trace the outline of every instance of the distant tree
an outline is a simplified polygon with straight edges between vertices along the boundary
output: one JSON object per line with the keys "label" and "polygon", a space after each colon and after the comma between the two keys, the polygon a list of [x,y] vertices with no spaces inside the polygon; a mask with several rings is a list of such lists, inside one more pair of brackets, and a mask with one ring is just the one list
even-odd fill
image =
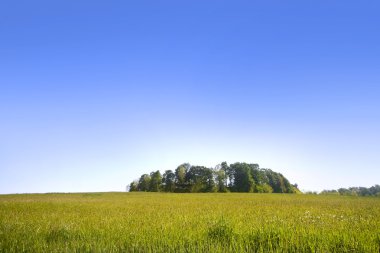
{"label": "distant tree", "polygon": [[266,170],[269,181],[269,185],[273,188],[273,192],[276,193],[295,193],[295,191],[287,179],[281,174],[268,169],[269,170]]}
{"label": "distant tree", "polygon": [[203,177],[202,171],[203,171],[205,167],[199,166],[193,166],[187,171],[185,179],[188,184],[189,190],[191,192],[201,192],[204,186],[203,187],[202,175]]}
{"label": "distant tree", "polygon": [[166,192],[174,192],[175,190],[175,175],[172,170],[166,170],[164,174],[163,175],[162,180],[163,190]]}
{"label": "distant tree", "polygon": [[250,166],[250,172],[255,183],[256,184],[261,184],[263,183],[261,178],[262,174],[260,172],[259,165],[257,164],[252,164],[248,165]]}
{"label": "distant tree", "polygon": [[251,174],[249,165],[245,163],[235,163],[229,166],[234,170],[234,183],[233,187],[234,191],[241,192],[253,192],[254,190],[254,181]]}
{"label": "distant tree", "polygon": [[144,174],[140,177],[138,185],[138,191],[149,191],[150,189],[150,184],[151,178],[148,174]]}
{"label": "distant tree", "polygon": [[[213,169],[202,166],[192,166],[187,163],[179,165],[174,172],[167,169],[163,175],[157,170],[149,174],[143,174],[138,181],[130,184],[130,191],[154,191],[177,192],[226,192],[230,191],[241,192],[249,192],[268,193],[272,192],[279,193],[300,193],[296,185],[292,185],[282,174],[273,171],[269,169],[261,169],[258,164],[239,163],[239,162],[229,165],[224,161]],[[354,188],[347,190],[349,192],[355,192],[355,194],[378,194],[379,185],[370,189]]]}
{"label": "distant tree", "polygon": [[183,164],[177,167],[176,171],[175,169],[176,182],[176,186],[175,191],[178,192],[189,192],[189,188],[188,183],[186,180],[186,175],[191,167],[190,164],[186,163]]}
{"label": "distant tree", "polygon": [[369,188],[369,190],[371,195],[374,196],[380,196],[380,185],[375,185]]}
{"label": "distant tree", "polygon": [[212,192],[216,190],[212,169],[202,166],[191,166],[191,167],[187,172],[186,177],[186,181],[188,184],[190,193],[191,192]]}
{"label": "distant tree", "polygon": [[268,184],[264,183],[265,184],[256,184],[255,187],[255,191],[253,192],[262,193],[272,193],[273,191],[272,187]]}
{"label": "distant tree", "polygon": [[273,192],[273,188],[268,184],[267,185],[266,183],[262,185],[263,193],[272,193]]}
{"label": "distant tree", "polygon": [[226,175],[225,186],[228,187],[232,188],[234,175],[233,169],[226,163],[228,162],[222,162],[220,165],[220,170],[224,171],[225,177]]}
{"label": "distant tree", "polygon": [[352,195],[351,191],[349,189],[343,188],[339,188],[338,191],[340,195]]}
{"label": "distant tree", "polygon": [[184,184],[185,182],[186,174],[189,169],[190,165],[189,167],[188,164],[181,164],[183,165],[178,166],[176,170],[175,169],[176,182],[179,184]]}
{"label": "distant tree", "polygon": [[216,180],[217,187],[217,191],[220,192],[226,192],[228,191],[227,184],[227,178],[226,171],[220,168],[221,169],[217,169],[214,171]]}
{"label": "distant tree", "polygon": [[137,191],[138,191],[138,181],[133,181],[129,186],[129,190],[130,192]]}
{"label": "distant tree", "polygon": [[279,174],[282,179],[283,185],[284,185],[285,193],[296,193],[296,191],[295,187],[291,184],[290,183],[282,174]]}
{"label": "distant tree", "polygon": [[336,194],[350,196],[380,196],[380,187],[379,185],[375,185],[373,186],[368,188],[364,187],[349,187],[348,189],[346,188],[340,188],[337,190],[324,190],[319,194]]}
{"label": "distant tree", "polygon": [[150,181],[149,187],[149,191],[154,192],[159,192],[161,190],[162,178],[161,174],[159,170],[156,171],[151,173],[150,176],[151,180]]}
{"label": "distant tree", "polygon": [[324,190],[320,192],[320,194],[325,195],[339,195],[339,192],[336,190]]}
{"label": "distant tree", "polygon": [[202,190],[204,192],[216,192],[217,190],[217,188],[214,179],[214,174],[213,170],[209,168],[205,168],[202,174],[202,179],[204,187]]}
{"label": "distant tree", "polygon": [[[175,172],[167,169],[163,175],[157,170],[149,174],[143,174],[138,181],[134,181],[128,185],[127,190],[132,191],[146,191],[185,192],[225,192],[232,191],[236,192],[279,193],[301,193],[297,184],[291,184],[288,179],[281,174],[270,169],[260,168],[258,164],[239,163],[239,162],[229,165],[224,161],[213,169],[202,166],[192,166],[188,163],[181,164],[176,168]],[[380,185],[377,184],[369,188],[363,187],[358,187],[340,188],[337,190],[324,190],[319,194],[334,194],[354,196],[376,196],[380,197]],[[317,192],[304,192],[307,194],[317,194]]]}

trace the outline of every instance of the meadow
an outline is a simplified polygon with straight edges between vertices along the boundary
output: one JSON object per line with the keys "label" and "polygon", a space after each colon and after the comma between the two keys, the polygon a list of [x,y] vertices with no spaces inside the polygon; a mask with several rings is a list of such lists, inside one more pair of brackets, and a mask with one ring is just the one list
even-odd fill
{"label": "meadow", "polygon": [[0,195],[0,252],[380,252],[380,198],[371,197],[331,196],[292,194],[213,193],[184,194],[166,193],[137,193],[87,193],[65,194],[32,194]]}

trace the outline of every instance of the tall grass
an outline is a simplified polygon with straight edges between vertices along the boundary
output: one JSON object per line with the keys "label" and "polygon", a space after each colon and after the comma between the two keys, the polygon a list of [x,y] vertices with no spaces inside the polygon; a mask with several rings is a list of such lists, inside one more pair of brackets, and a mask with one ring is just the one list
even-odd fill
{"label": "tall grass", "polygon": [[95,194],[50,194],[28,195],[0,195],[0,252],[380,252],[380,199],[359,197],[298,195],[232,193],[228,194],[176,194],[154,193],[97,193]]}

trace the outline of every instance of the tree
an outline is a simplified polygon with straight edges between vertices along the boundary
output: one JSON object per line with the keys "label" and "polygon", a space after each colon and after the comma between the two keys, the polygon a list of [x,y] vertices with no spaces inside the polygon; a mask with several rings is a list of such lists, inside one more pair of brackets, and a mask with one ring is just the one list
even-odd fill
{"label": "tree", "polygon": [[148,174],[144,174],[140,177],[138,185],[138,191],[149,191],[150,189],[150,184],[151,178]]}
{"label": "tree", "polygon": [[228,166],[227,162],[222,162],[221,165],[221,170],[223,170],[226,176],[226,182],[225,180],[226,186],[232,188],[233,185],[234,173],[233,169],[229,166]]}
{"label": "tree", "polygon": [[271,170],[269,169],[265,171],[267,171],[267,175],[269,180],[269,185],[274,189],[272,190],[276,193],[293,193],[296,191],[293,191],[292,187],[288,180],[281,174],[280,173],[274,172]]}
{"label": "tree", "polygon": [[216,182],[217,186],[217,191],[220,192],[226,192],[228,191],[227,184],[227,176],[225,170],[221,169],[216,169],[214,173],[215,173]]}
{"label": "tree", "polygon": [[177,167],[176,171],[175,169],[176,183],[176,189],[174,189],[178,192],[187,192],[189,191],[188,186],[186,180],[186,175],[190,168],[191,168],[190,164],[186,163],[183,164]]}
{"label": "tree", "polygon": [[249,165],[245,163],[236,163],[229,166],[234,170],[234,182],[233,189],[238,192],[253,192],[254,190],[254,181],[251,174]]}
{"label": "tree", "polygon": [[374,196],[380,196],[380,185],[375,185],[369,188],[369,190],[371,195]]}
{"label": "tree", "polygon": [[129,190],[130,192],[137,191],[138,191],[138,181],[133,181],[129,186]]}
{"label": "tree", "polygon": [[340,188],[337,190],[324,190],[319,194],[335,194],[351,196],[380,196],[380,187],[379,185],[375,185],[369,188],[363,187],[349,187],[348,189],[346,188]]}
{"label": "tree", "polygon": [[162,179],[163,189],[166,192],[174,192],[175,190],[175,175],[172,170],[166,170],[164,174],[163,175]]}
{"label": "tree", "polygon": [[202,181],[203,187],[202,191],[205,192],[214,192],[217,190],[216,185],[214,179],[214,173],[212,169],[208,168],[204,168],[204,169],[202,172]]}
{"label": "tree", "polygon": [[177,167],[176,171],[175,169],[176,182],[179,184],[184,184],[185,182],[186,174],[190,167],[189,165],[185,163]]}
{"label": "tree", "polygon": [[351,191],[347,189],[343,188],[339,188],[338,191],[340,195],[351,195]]}
{"label": "tree", "polygon": [[149,186],[149,190],[153,192],[159,192],[161,190],[162,178],[161,174],[159,170],[158,170],[154,172],[153,171],[150,175],[150,179],[151,178]]}
{"label": "tree", "polygon": [[191,192],[212,192],[216,190],[215,185],[213,170],[209,168],[202,166],[193,166],[187,171],[185,180],[188,184],[189,190]]}
{"label": "tree", "polygon": [[268,184],[266,184],[266,183],[262,185],[262,192],[265,193],[272,193],[273,192],[273,188]]}
{"label": "tree", "polygon": [[250,170],[250,174],[251,174],[254,181],[255,185],[260,185],[264,183],[263,180],[263,175],[260,171],[259,165],[257,164],[249,164]]}
{"label": "tree", "polygon": [[[130,184],[130,191],[146,191],[185,192],[226,192],[230,191],[241,192],[249,192],[268,193],[272,192],[279,193],[300,193],[296,185],[292,185],[282,174],[273,171],[269,169],[261,169],[258,164],[239,163],[239,162],[229,165],[224,161],[213,169],[202,166],[192,166],[188,163],[180,164],[174,172],[171,170],[166,170],[162,176],[159,170],[147,174],[143,174],[138,181]],[[370,195],[380,194],[380,186],[377,185],[369,189],[361,187],[353,187],[349,189],[345,189],[347,194]]]}
{"label": "tree", "polygon": [[185,178],[186,182],[188,183],[189,191],[192,192],[201,192],[203,187],[202,182],[202,173],[203,167],[199,166],[192,166],[187,172]]}
{"label": "tree", "polygon": [[336,190],[322,190],[324,191],[320,192],[320,194],[325,195],[339,195],[339,192]]}

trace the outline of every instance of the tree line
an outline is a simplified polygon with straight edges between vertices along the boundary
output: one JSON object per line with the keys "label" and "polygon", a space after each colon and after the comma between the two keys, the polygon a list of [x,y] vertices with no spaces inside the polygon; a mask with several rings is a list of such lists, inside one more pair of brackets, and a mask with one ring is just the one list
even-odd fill
{"label": "tree line", "polygon": [[189,192],[235,192],[276,193],[298,193],[300,192],[296,184],[293,185],[280,173],[275,172],[270,169],[266,169],[260,168],[258,164],[236,163],[228,165],[225,161],[213,168],[209,168],[204,166],[193,166],[188,163],[181,164],[174,171],[170,170],[166,170],[162,175],[159,170],[154,171],[149,174],[143,174],[139,179],[132,182],[129,186],[129,191],[162,192],[178,192],[182,193]]}
{"label": "tree line", "polygon": [[330,195],[340,195],[359,196],[376,196],[380,197],[380,185],[375,185],[373,186],[368,188],[364,187],[354,187],[344,188],[340,188],[337,190],[324,190],[319,194]]}

